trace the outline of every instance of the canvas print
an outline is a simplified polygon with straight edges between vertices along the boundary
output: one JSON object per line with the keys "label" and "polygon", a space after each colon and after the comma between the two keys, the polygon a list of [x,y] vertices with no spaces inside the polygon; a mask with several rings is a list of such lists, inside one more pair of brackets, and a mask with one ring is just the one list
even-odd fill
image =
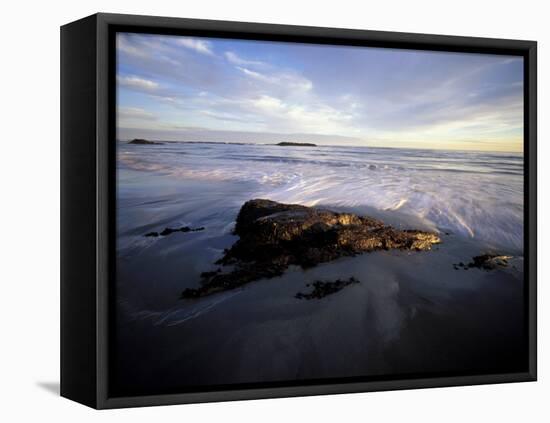
{"label": "canvas print", "polygon": [[111,333],[110,391],[113,396],[157,394],[222,389],[520,372],[527,370],[524,263],[524,64],[521,56],[131,33],[116,34],[116,267]]}

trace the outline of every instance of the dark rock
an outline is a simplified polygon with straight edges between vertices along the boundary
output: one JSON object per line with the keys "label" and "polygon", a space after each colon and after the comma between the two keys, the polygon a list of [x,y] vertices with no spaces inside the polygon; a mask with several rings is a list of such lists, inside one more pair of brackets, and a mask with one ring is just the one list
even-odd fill
{"label": "dark rock", "polygon": [[149,145],[163,145],[164,143],[146,140],[147,139],[134,139],[128,142],[128,144]]}
{"label": "dark rock", "polygon": [[506,255],[485,254],[473,257],[473,261],[467,264],[467,268],[477,268],[487,270],[493,270],[499,267],[507,267],[509,263],[507,262],[513,257]]}
{"label": "dark rock", "polygon": [[[341,290],[347,286],[353,284],[361,282],[353,277],[346,280],[337,279],[336,281],[316,281],[312,284],[314,289],[311,292],[307,293],[298,292],[295,296],[295,298],[300,299],[304,299],[308,300],[315,299],[320,299],[327,296],[335,293]],[[310,287],[310,284],[305,285]]]}
{"label": "dark rock", "polygon": [[187,232],[191,231],[191,228],[187,226],[179,228],[165,228],[161,233],[160,231],[160,235],[165,236],[169,235],[175,232]]}
{"label": "dark rock", "polygon": [[275,145],[282,146],[301,146],[312,147],[316,147],[317,145],[313,143],[309,143],[291,142],[280,142]]}
{"label": "dark rock", "polygon": [[177,228],[165,228],[160,234],[157,232],[151,232],[144,235],[144,236],[149,237],[167,236],[175,232],[192,232],[201,231],[205,229],[204,227],[192,228],[191,228],[187,226],[183,226],[185,227]]}
{"label": "dark rock", "polygon": [[210,278],[216,275],[222,271],[222,269],[220,268],[216,269],[218,270],[207,272],[202,272],[200,276],[202,277],[200,278]]}
{"label": "dark rock", "polygon": [[433,244],[441,242],[437,234],[415,230],[398,230],[389,226],[378,220],[349,213],[340,213],[293,204],[284,204],[262,199],[247,201],[242,207],[236,221],[235,232],[240,238],[224,255],[217,263],[223,266],[233,265],[229,272],[219,272],[202,278],[202,284],[198,289],[184,291],[182,297],[196,297],[234,288],[259,279],[280,276],[291,264],[307,268],[345,256],[351,256],[378,250],[400,249],[417,251],[430,250]]}

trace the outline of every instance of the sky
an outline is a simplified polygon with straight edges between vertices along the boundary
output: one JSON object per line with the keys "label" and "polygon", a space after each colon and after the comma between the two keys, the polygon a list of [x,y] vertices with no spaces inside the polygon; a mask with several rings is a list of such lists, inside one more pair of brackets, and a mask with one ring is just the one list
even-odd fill
{"label": "sky", "polygon": [[145,138],[153,140],[273,143],[282,141],[311,142],[321,145],[341,145],[521,152],[523,147],[523,58],[511,56],[340,46],[158,35],[119,33],[117,39],[117,139]]}

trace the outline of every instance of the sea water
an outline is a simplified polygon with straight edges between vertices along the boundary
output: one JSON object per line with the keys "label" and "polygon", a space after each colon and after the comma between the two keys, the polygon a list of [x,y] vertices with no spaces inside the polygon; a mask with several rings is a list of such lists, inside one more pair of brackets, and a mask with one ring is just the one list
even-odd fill
{"label": "sea water", "polygon": [[[382,211],[400,211],[406,215],[417,217],[433,228],[453,231],[504,249],[522,252],[523,243],[523,155],[518,153],[477,152],[359,147],[284,147],[272,145],[183,143],[167,143],[163,145],[148,146],[120,144],[118,151],[119,192],[121,202],[128,197],[125,187],[129,183],[147,203],[161,196],[165,201],[170,194],[177,195],[179,189],[174,185],[171,191],[165,191],[151,182],[157,177],[166,176],[185,193],[186,188],[204,182],[220,182],[229,189],[218,192],[218,198],[211,198],[212,203],[238,205],[252,198],[266,198],[281,202],[302,204],[308,206],[365,207]],[[173,199],[183,201],[181,209],[198,207],[193,197]],[[217,212],[212,207],[205,214]]]}

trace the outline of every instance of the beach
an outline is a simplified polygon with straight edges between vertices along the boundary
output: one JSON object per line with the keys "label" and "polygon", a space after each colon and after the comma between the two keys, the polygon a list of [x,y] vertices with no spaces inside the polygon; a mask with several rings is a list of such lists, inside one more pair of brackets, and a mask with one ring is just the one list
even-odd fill
{"label": "beach", "polygon": [[[523,154],[329,146],[291,146],[209,143],[166,143],[155,145],[130,145],[120,140],[117,145],[117,252],[115,296],[113,393],[132,394],[180,392],[233,384],[300,383],[337,378],[413,377],[421,372],[425,375],[495,373],[521,371],[525,363],[523,252]],[[254,197],[376,218],[396,228],[436,232],[442,241],[429,251],[380,251],[340,258],[305,269],[291,265],[281,276],[261,279],[233,289],[196,299],[181,299],[182,290],[199,287],[202,273],[215,271],[217,261],[238,239],[233,230],[241,206]],[[315,282],[349,278],[359,281],[323,298],[307,300],[295,297]],[[473,257],[489,253],[511,256],[508,265],[490,270],[465,266]],[[178,227],[205,229],[158,236],[144,235]]]}

